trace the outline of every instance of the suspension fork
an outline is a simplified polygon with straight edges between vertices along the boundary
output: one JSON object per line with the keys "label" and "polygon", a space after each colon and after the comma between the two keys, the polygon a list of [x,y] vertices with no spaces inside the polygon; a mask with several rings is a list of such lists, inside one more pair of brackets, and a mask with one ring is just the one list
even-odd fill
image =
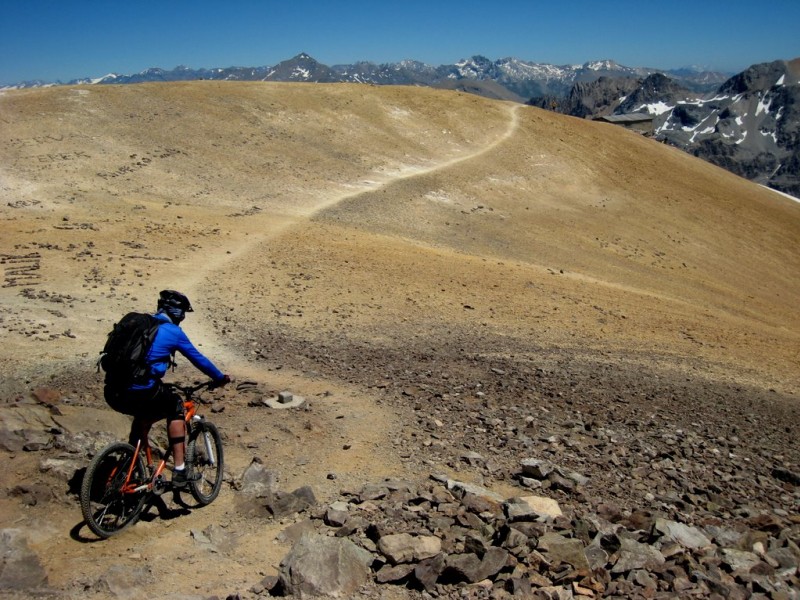
{"label": "suspension fork", "polygon": [[[206,456],[210,466],[216,466],[216,459],[214,446],[212,442],[212,437],[205,428],[202,431],[202,437],[206,452]],[[201,423],[204,421],[204,417],[198,415],[194,415],[191,420],[192,422]],[[190,428],[187,422],[187,435],[189,434]]]}

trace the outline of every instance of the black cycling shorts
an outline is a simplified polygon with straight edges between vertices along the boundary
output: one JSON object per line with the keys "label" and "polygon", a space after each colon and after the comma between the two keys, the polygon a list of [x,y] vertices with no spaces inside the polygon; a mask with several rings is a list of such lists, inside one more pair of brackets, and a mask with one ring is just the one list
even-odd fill
{"label": "black cycling shorts", "polygon": [[107,385],[104,391],[106,401],[114,410],[134,417],[139,420],[155,422],[164,419],[168,421],[183,420],[185,416],[183,401],[182,397],[170,387],[162,384],[158,384],[153,388],[138,390],[128,390],[119,392]]}

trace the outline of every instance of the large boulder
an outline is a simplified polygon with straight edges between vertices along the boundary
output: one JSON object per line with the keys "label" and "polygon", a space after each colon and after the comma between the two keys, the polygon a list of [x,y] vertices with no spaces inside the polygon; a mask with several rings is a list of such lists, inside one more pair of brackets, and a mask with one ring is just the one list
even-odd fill
{"label": "large boulder", "polygon": [[28,546],[27,540],[19,529],[2,529],[0,533],[0,591],[13,591],[33,590],[47,585],[47,575],[38,557]]}
{"label": "large boulder", "polygon": [[535,496],[524,496],[526,497],[512,498],[504,503],[505,514],[510,522],[521,521],[551,520],[563,514],[557,501],[550,498]]}
{"label": "large boulder", "polygon": [[659,518],[655,522],[654,529],[667,539],[675,542],[686,548],[693,549],[699,549],[711,545],[711,541],[703,532],[696,528],[677,522]]}
{"label": "large boulder", "polygon": [[278,489],[277,482],[277,474],[273,471],[269,469],[258,459],[253,459],[250,464],[242,474],[240,492],[246,494],[257,497],[265,497],[275,493]]}
{"label": "large boulder", "polygon": [[585,549],[584,545],[580,540],[576,539],[567,538],[555,532],[549,532],[540,538],[538,548],[546,553],[547,558],[552,562],[557,563],[566,563],[577,569],[590,570],[590,565],[585,553]]}
{"label": "large boulder", "polygon": [[422,560],[436,556],[442,549],[441,539],[434,536],[413,536],[407,533],[384,535],[378,542],[378,549],[392,564],[396,564]]}
{"label": "large boulder", "polygon": [[284,592],[301,598],[319,596],[350,597],[371,578],[370,566],[374,558],[369,552],[357,546],[348,539],[315,535],[303,536],[281,563],[280,580]]}
{"label": "large boulder", "polygon": [[624,537],[621,541],[618,560],[614,565],[611,572],[614,574],[621,573],[626,573],[638,569],[653,570],[665,563],[665,559],[659,550],[649,545]]}

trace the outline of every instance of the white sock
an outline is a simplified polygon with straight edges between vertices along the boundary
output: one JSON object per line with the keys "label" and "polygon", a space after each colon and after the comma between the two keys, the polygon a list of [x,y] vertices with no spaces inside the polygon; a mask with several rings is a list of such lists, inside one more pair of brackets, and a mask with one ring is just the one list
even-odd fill
{"label": "white sock", "polygon": [[175,465],[173,470],[176,471],[181,471],[185,470],[185,464],[180,464],[182,465]]}

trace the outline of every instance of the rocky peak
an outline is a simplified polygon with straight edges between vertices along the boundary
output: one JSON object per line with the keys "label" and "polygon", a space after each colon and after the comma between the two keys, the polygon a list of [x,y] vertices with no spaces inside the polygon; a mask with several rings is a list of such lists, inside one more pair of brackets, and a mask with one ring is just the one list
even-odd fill
{"label": "rocky peak", "polygon": [[763,90],[767,90],[776,84],[787,72],[787,65],[785,61],[772,61],[774,62],[754,65],[726,81],[719,89],[719,94],[738,94]]}
{"label": "rocky peak", "polygon": [[661,74],[653,74],[639,81],[637,86],[625,99],[616,110],[617,113],[640,112],[646,105],[658,103],[668,103],[674,105],[692,95],[690,91],[672,79]]}

